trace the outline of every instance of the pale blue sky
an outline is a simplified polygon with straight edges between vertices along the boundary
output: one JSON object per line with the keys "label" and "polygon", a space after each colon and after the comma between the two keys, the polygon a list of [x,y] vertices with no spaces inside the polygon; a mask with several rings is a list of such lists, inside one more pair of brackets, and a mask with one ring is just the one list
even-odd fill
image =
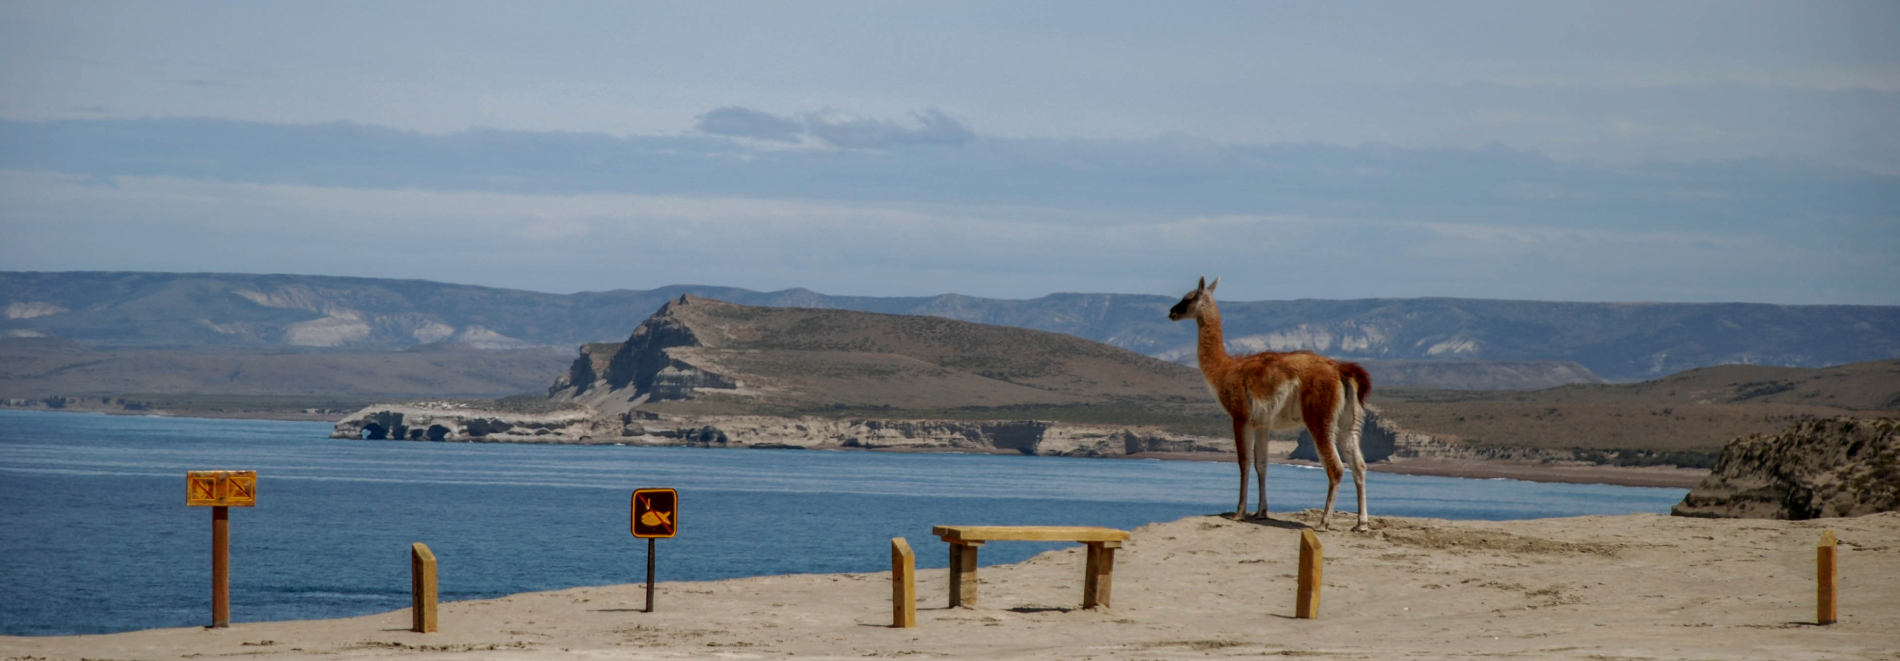
{"label": "pale blue sky", "polygon": [[698,282],[769,290],[799,286],[837,294],[1032,297],[1059,290],[1176,294],[1200,274],[1221,274],[1229,298],[1460,296],[1494,298],[1900,304],[1900,6],[1892,3],[1278,3],[1171,5],[1148,3],[735,3],[678,5],[454,3],[14,3],[0,9],[0,269],[284,272],[421,278],[562,292]]}

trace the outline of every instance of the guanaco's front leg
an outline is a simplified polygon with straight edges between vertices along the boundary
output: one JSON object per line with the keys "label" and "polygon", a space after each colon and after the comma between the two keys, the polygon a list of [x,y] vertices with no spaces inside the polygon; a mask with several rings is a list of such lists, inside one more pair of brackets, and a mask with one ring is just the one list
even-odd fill
{"label": "guanaco's front leg", "polygon": [[1235,418],[1234,423],[1234,430],[1239,473],[1239,499],[1231,518],[1235,521],[1243,521],[1246,517],[1246,507],[1248,498],[1249,448],[1248,438],[1249,428],[1247,422],[1241,418]]}

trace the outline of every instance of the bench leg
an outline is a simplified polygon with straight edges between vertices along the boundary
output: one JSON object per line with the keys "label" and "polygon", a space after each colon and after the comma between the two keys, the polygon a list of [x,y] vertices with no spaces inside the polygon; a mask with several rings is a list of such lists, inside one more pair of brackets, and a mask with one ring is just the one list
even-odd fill
{"label": "bench leg", "polygon": [[977,559],[979,543],[950,543],[949,592],[949,607],[974,606],[977,601]]}
{"label": "bench leg", "polygon": [[1111,607],[1112,579],[1115,550],[1121,546],[1121,542],[1086,542],[1087,551],[1084,584],[1083,609],[1106,608]]}

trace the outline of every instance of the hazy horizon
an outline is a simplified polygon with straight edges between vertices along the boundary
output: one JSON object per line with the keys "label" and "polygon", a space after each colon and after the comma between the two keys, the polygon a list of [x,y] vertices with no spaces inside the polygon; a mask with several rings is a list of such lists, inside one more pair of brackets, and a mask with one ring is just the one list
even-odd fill
{"label": "hazy horizon", "polygon": [[[796,285],[772,289],[761,289],[702,283],[671,282],[645,287],[620,287],[555,291],[518,287],[506,287],[423,278],[383,278],[366,276],[275,272],[209,271],[122,271],[71,270],[67,271],[0,271],[0,273],[48,273],[59,274],[116,273],[179,275],[282,277],[321,277],[421,281],[456,287],[465,286],[517,291],[560,296],[607,293],[615,291],[655,291],[679,288],[727,288],[767,294],[801,291],[835,297],[927,299],[948,296],[1007,301],[1026,301],[1057,296],[1155,296],[1170,298],[1191,290],[1196,282],[1190,281],[1177,293],[1159,293],[1116,291],[1054,291],[1010,297],[978,296],[952,290],[924,294],[883,296],[822,290]],[[1509,302],[1570,303],[1646,305],[1650,304],[1765,305],[1800,305],[1866,307],[1896,307],[1896,305],[1839,303],[1783,304],[1741,300],[1723,300],[1682,302],[1637,300],[1517,299],[1460,296],[1429,296],[1407,297],[1372,296],[1347,298],[1310,297],[1260,298],[1236,298],[1216,294],[1221,302],[1246,303],[1307,300],[1379,300],[1444,299]],[[1226,289],[1224,280],[1220,289]]]}

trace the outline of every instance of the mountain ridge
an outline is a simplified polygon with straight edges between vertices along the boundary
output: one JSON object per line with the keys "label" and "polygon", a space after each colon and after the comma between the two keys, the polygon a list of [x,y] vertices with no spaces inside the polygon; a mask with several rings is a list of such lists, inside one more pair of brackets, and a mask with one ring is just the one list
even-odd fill
{"label": "mountain ridge", "polygon": [[[666,301],[686,293],[748,305],[822,308],[923,315],[1065,333],[1176,362],[1192,362],[1193,329],[1164,318],[1173,296],[1064,292],[1031,299],[991,299],[955,294],[921,297],[832,296],[800,287],[768,292],[729,287],[686,285],[555,294],[418,280],[276,274],[91,272],[0,272],[0,337],[59,336],[102,348],[290,348],[392,350],[449,341],[479,348],[561,347],[618,340]],[[1731,363],[1815,367],[1900,357],[1900,306],[1792,305],[1743,303],[1591,303],[1430,297],[1335,300],[1221,301],[1231,348],[1237,351],[1309,349],[1351,360],[1572,361],[1611,381],[1645,380],[1697,367]]]}

